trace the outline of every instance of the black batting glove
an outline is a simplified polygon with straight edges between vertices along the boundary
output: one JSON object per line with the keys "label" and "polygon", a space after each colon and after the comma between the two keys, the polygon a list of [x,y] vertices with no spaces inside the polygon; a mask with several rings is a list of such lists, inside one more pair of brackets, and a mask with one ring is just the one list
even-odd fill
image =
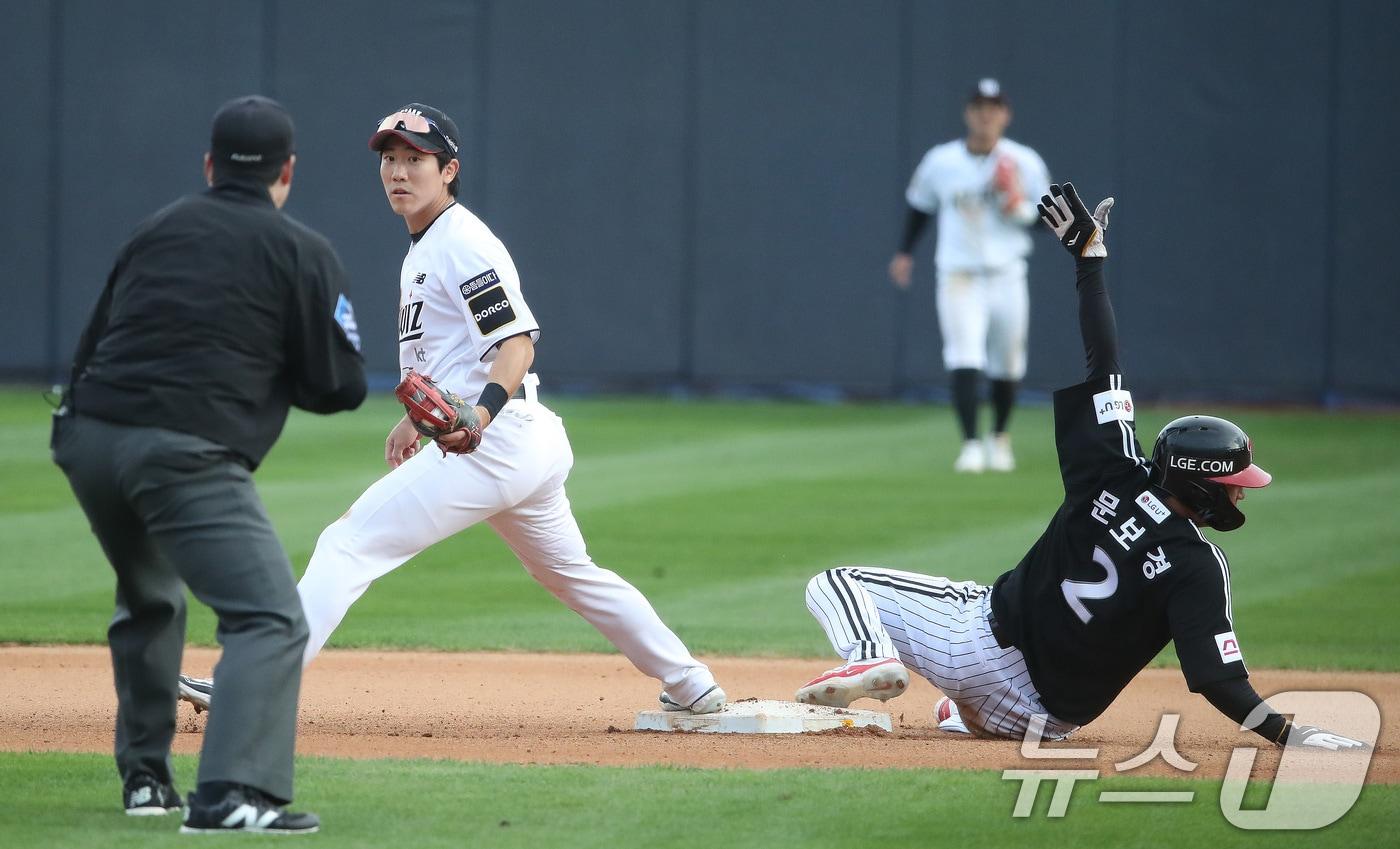
{"label": "black batting glove", "polygon": [[1037,209],[1041,218],[1071,254],[1075,258],[1107,257],[1107,250],[1103,238],[1108,225],[1108,217],[1115,200],[1111,196],[1101,201],[1091,216],[1071,183],[1061,184],[1051,184],[1048,195],[1043,195]]}

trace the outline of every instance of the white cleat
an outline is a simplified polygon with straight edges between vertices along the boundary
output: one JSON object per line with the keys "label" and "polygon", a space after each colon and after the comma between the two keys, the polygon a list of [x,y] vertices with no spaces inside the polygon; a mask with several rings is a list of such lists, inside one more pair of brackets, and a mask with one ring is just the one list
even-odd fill
{"label": "white cleat", "polygon": [[987,462],[986,452],[982,443],[978,440],[969,440],[964,443],[960,453],[954,464],[954,471],[959,473],[980,474],[985,470]]}
{"label": "white cleat", "polygon": [[938,728],[943,731],[965,734],[971,733],[963,721],[955,702],[945,696],[936,703],[934,713],[938,723]]}
{"label": "white cleat", "polygon": [[986,465],[989,470],[1002,472],[1009,472],[1015,470],[1015,461],[1009,434],[1001,433],[988,437],[986,448]]}
{"label": "white cleat", "polygon": [[854,661],[826,672],[809,682],[796,692],[796,700],[802,703],[844,708],[859,698],[869,697],[884,701],[901,695],[907,688],[909,680],[908,672],[898,660],[886,658]]}
{"label": "white cleat", "polygon": [[679,703],[673,700],[667,692],[663,691],[659,696],[659,700],[664,710],[669,711],[688,711],[694,714],[711,714],[719,711],[725,706],[727,699],[725,692],[718,685],[714,685],[688,706]]}
{"label": "white cleat", "polygon": [[197,713],[209,710],[212,700],[214,683],[212,678],[197,678],[181,674],[178,678],[178,698],[193,705]]}

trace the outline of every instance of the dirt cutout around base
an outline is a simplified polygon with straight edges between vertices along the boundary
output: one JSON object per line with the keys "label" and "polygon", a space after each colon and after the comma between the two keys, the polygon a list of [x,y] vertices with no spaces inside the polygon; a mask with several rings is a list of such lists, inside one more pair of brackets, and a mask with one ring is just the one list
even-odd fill
{"label": "dirt cutout around base", "polygon": [[[502,763],[684,766],[757,769],[813,767],[1031,769],[1098,769],[1101,776],[1123,774],[1223,779],[1232,749],[1260,745],[1257,735],[1239,730],[1199,696],[1189,693],[1178,670],[1144,670],[1102,717],[1053,748],[1096,749],[1094,757],[1024,758],[1019,741],[987,740],[939,731],[931,713],[940,692],[915,675],[908,693],[885,704],[864,699],[853,706],[891,713],[894,733],[743,735],[631,731],[637,711],[656,709],[659,686],[616,655],[328,651],[317,659],[304,676],[298,744],[300,754],[356,758],[433,758]],[[115,703],[109,655],[105,647],[0,646],[0,750],[111,753]],[[1366,778],[1369,783],[1400,783],[1400,675],[1386,673],[1255,671],[1250,680],[1265,697],[1286,690],[1346,690],[1367,693],[1382,709],[1382,729]],[[732,700],[747,698],[790,699],[796,689],[830,664],[809,659],[706,658]],[[1114,767],[1146,750],[1156,736],[1161,716],[1180,714],[1175,749],[1198,768],[1186,773],[1157,756],[1143,766],[1122,773]],[[175,751],[197,753],[206,719],[181,702]],[[188,649],[185,672],[207,676],[218,656],[214,650]],[[1278,769],[1279,751],[1265,747],[1254,762],[1255,778],[1272,778]],[[1322,777],[1356,755],[1316,753]]]}

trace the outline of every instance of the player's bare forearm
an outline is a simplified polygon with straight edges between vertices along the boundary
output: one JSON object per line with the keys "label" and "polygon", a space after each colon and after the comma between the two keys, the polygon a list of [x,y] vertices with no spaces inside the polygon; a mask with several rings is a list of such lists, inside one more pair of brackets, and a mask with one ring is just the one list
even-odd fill
{"label": "player's bare forearm", "polygon": [[513,394],[520,386],[533,361],[534,353],[534,345],[528,333],[505,339],[500,345],[488,376],[488,382],[494,382],[503,387],[509,394]]}
{"label": "player's bare forearm", "polygon": [[[507,396],[513,395],[520,386],[533,361],[534,353],[533,342],[528,334],[521,334],[507,339],[500,344],[488,376],[488,383],[496,383],[504,389]],[[478,404],[476,408],[484,426],[489,425],[491,418],[490,412]]]}

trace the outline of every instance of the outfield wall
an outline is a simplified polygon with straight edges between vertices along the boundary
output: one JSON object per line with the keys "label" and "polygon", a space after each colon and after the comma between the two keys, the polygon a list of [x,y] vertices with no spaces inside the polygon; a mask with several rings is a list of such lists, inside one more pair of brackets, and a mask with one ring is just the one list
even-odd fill
{"label": "outfield wall", "polygon": [[[1387,2],[917,2],[913,0],[431,0],[400,8],[361,0],[331,3],[54,0],[14,6],[0,35],[0,101],[11,124],[0,143],[8,169],[0,224],[0,375],[44,380],[61,374],[116,249],[142,216],[198,185],[211,112],[228,96],[260,90],[284,101],[297,118],[299,166],[289,211],[331,236],[351,271],[370,367],[393,373],[397,266],[408,240],[386,207],[364,140],[378,117],[411,98],[436,103],[454,114],[465,135],[464,196],[512,249],[544,331],[538,363],[550,383],[830,384],[867,394],[942,385],[928,243],[922,247],[915,291],[898,295],[883,274],[903,220],[903,184],[926,147],[960,133],[962,96],[977,76],[1000,76],[1017,113],[1010,135],[1040,150],[1056,178],[1073,178],[1088,194],[1116,193],[1111,277],[1134,385],[1145,395],[1323,402],[1339,399],[1400,400],[1400,282],[1391,253],[1400,183],[1390,150],[1400,121],[1400,59],[1389,42],[1400,26],[1400,6]],[[1044,235],[1032,260],[1031,389],[1076,381],[1081,364],[1068,262]]]}

